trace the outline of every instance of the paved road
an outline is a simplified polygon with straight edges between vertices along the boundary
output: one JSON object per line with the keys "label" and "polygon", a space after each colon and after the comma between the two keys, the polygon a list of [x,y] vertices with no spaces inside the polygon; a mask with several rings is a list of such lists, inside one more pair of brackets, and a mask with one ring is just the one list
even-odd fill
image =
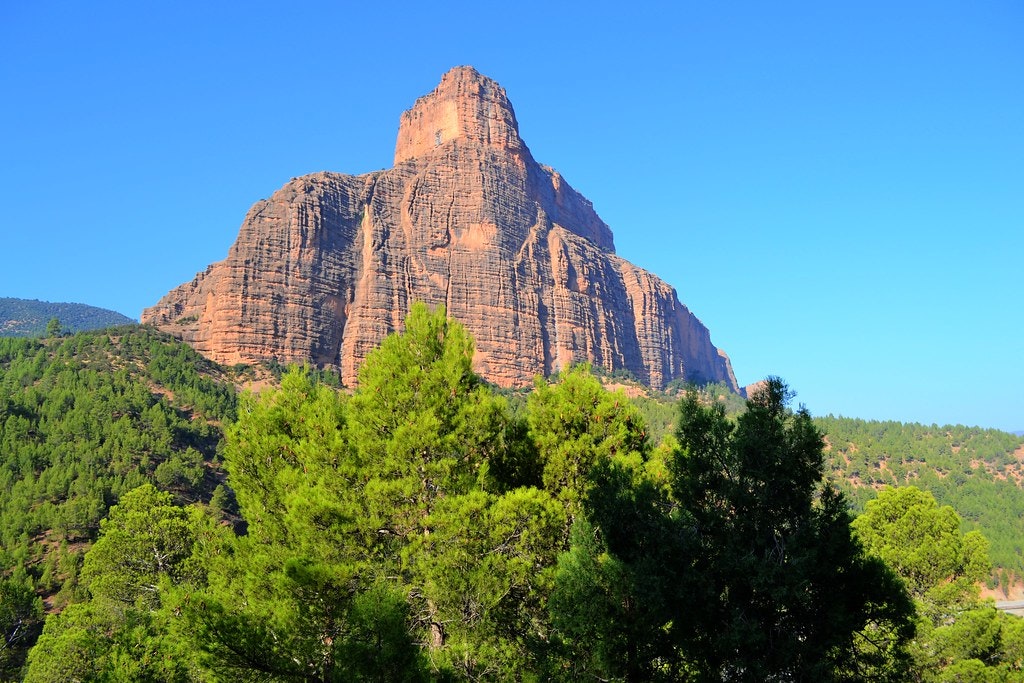
{"label": "paved road", "polygon": [[1016,601],[996,601],[996,608],[1002,611],[1019,616],[1024,617],[1024,600],[1018,600]]}

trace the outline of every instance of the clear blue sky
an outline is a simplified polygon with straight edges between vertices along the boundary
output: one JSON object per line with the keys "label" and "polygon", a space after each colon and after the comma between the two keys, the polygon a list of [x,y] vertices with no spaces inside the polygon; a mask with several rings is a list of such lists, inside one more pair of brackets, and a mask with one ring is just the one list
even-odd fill
{"label": "clear blue sky", "polygon": [[746,2],[606,3],[594,2],[438,3],[238,2],[7,2],[0,5],[0,254],[0,295],[88,303],[133,315],[226,254],[248,207],[294,177],[319,170],[359,173],[390,166],[399,115],[456,64],[471,64],[504,85],[517,111],[523,137],[537,159],[556,168],[591,201],[614,232],[619,254],[668,280],[730,356],[742,385],[774,373],[786,379],[812,413],[1024,429],[1024,268],[1024,5],[1019,0],[964,2]]}

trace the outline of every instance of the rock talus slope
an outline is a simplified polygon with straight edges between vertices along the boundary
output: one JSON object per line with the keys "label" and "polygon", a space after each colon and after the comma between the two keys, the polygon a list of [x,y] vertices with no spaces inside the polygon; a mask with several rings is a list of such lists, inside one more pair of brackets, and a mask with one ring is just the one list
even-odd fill
{"label": "rock talus slope", "polygon": [[477,350],[473,365],[485,378],[502,386],[522,386],[572,363],[586,361],[609,370],[627,370],[656,389],[677,378],[721,381],[738,388],[728,358],[711,343],[709,332],[662,280],[615,255],[612,233],[590,204],[556,172],[537,163],[519,135],[515,114],[503,88],[470,67],[457,67],[444,75],[438,87],[401,116],[393,168],[360,176],[323,172],[297,178],[250,209],[229,254],[143,312],[142,320],[175,334],[209,357],[226,364],[273,359],[338,367],[346,384],[354,384],[361,360],[390,332],[397,330],[414,300],[441,305],[474,334]]}

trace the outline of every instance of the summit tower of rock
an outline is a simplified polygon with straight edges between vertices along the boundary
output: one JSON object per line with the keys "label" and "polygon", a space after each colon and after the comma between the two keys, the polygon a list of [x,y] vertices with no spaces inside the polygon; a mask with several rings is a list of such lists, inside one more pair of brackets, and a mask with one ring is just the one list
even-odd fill
{"label": "summit tower of rock", "polygon": [[321,172],[297,178],[250,209],[225,260],[212,265],[144,311],[141,320],[174,334],[217,362],[230,364],[274,359],[339,368],[345,384],[354,385],[361,360],[389,333],[398,330],[413,301],[444,305],[449,316],[465,324],[476,340],[475,368],[485,378],[501,386],[526,386],[538,374],[548,375],[573,363],[586,361],[610,371],[626,370],[656,389],[677,378],[719,381],[738,388],[727,356],[711,343],[709,332],[663,280],[615,255],[612,233],[587,200],[554,171],[537,163],[520,137],[513,109],[502,86],[465,65],[446,72],[437,88],[401,115],[393,168],[358,176]]}

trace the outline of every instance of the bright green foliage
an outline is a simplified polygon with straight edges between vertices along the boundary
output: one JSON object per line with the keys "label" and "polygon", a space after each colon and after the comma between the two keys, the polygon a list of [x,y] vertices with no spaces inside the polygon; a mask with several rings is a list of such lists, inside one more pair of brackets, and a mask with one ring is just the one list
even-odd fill
{"label": "bright green foliage", "polygon": [[679,658],[669,639],[670,624],[680,616],[680,596],[686,592],[685,577],[689,559],[685,529],[671,511],[664,486],[658,484],[648,464],[647,428],[636,407],[620,392],[608,393],[583,365],[560,374],[558,382],[550,386],[539,383],[527,406],[530,431],[542,461],[544,487],[563,504],[568,514],[566,550],[558,559],[554,590],[549,601],[554,640],[547,675],[571,679],[592,677],[643,680],[675,671]]}
{"label": "bright green foliage", "polygon": [[200,582],[203,571],[192,556],[197,538],[197,527],[203,517],[190,517],[186,509],[174,505],[172,496],[146,484],[124,495],[118,505],[111,508],[109,515],[101,524],[100,537],[86,555],[80,579],[94,598],[118,602],[127,607],[135,606],[152,609],[159,605],[159,588],[162,580],[167,579],[175,584]]}
{"label": "bright green foliage", "polygon": [[1024,677],[1023,624],[1019,618],[1002,614],[979,598],[979,583],[990,571],[987,541],[976,531],[963,534],[958,515],[948,506],[939,506],[931,494],[913,487],[883,489],[854,523],[857,534],[869,552],[886,561],[904,581],[914,598],[920,615],[912,652],[919,681],[992,681],[1019,680]]}
{"label": "bright green foliage", "polygon": [[672,466],[674,499],[691,519],[699,544],[694,569],[700,580],[692,597],[692,622],[684,625],[681,632],[701,676],[716,680],[828,680],[901,679],[904,644],[910,633],[911,606],[903,589],[879,561],[865,556],[852,536],[842,496],[823,480],[822,439],[804,409],[792,414],[786,407],[790,397],[783,382],[773,378],[752,398],[734,426],[726,419],[721,404],[706,406],[692,393],[683,399],[677,436],[682,449]]}
{"label": "bright green foliage", "polygon": [[479,491],[440,500],[429,520],[433,531],[408,549],[417,577],[421,577],[423,592],[433,607],[430,636],[444,649],[434,656],[446,661],[446,668],[468,678],[535,669],[539,665],[538,655],[547,614],[544,599],[551,589],[555,557],[561,546],[561,536],[565,521],[565,510],[545,492],[532,488],[521,488],[499,496]]}
{"label": "bright green foliage", "polygon": [[61,335],[62,331],[62,327],[59,318],[53,317],[47,323],[44,335],[46,337],[56,337]]}
{"label": "bright green foliage", "polygon": [[345,492],[354,481],[355,465],[342,434],[344,425],[343,396],[330,388],[313,382],[306,373],[295,369],[283,376],[281,390],[243,395],[239,420],[228,430],[225,460],[232,487],[249,526],[249,536],[262,544],[289,543],[306,536],[310,515],[288,515],[291,503],[308,499],[310,490],[325,487],[332,492]]}
{"label": "bright green foliage", "polygon": [[481,468],[489,457],[503,448],[507,420],[503,402],[496,398],[472,371],[473,342],[462,326],[446,318],[443,307],[432,314],[424,304],[415,304],[406,320],[404,334],[388,336],[377,350],[370,354],[359,372],[359,387],[352,399],[350,409],[351,435],[359,451],[360,465],[374,474],[366,486],[367,513],[402,544],[425,531],[424,520],[439,498],[468,492],[480,480]]}
{"label": "bright green foliage", "polygon": [[80,579],[90,595],[86,602],[69,606],[59,616],[48,618],[43,633],[30,654],[26,681],[82,680],[153,681],[192,681],[197,671],[177,637],[170,634],[172,615],[162,602],[170,590],[205,583],[203,542],[216,536],[210,519],[197,508],[187,509],[173,505],[172,496],[147,484],[124,495],[101,526],[101,536],[86,555]]}
{"label": "bright green foliage", "polygon": [[[209,586],[201,593],[193,595],[185,610],[192,644],[208,653],[204,662],[217,676],[242,680],[400,680],[417,676],[418,654],[410,641],[405,595],[384,585],[369,585],[348,565],[331,558],[301,555],[288,546],[263,545],[250,538],[242,538],[212,564]],[[347,655],[357,651],[362,657],[350,660]]]}
{"label": "bright green foliage", "polygon": [[191,662],[191,654],[174,635],[169,635],[169,616],[163,613],[137,609],[118,609],[111,603],[100,601],[72,604],[57,617],[48,618],[43,634],[31,652],[24,680],[28,682],[47,683],[54,681],[95,680],[127,682],[139,681],[168,682],[186,682],[204,680],[202,671]]}
{"label": "bright green foliage", "polygon": [[[499,477],[503,472],[488,471],[487,462],[506,453],[510,425],[505,402],[488,389],[472,370],[473,342],[462,326],[446,318],[443,307],[432,313],[423,304],[415,304],[406,320],[404,333],[390,336],[369,356],[360,371],[359,385],[349,405],[350,436],[363,472],[362,486],[363,520],[374,539],[367,538],[379,572],[401,577],[409,592],[412,618],[423,630],[422,637],[434,651],[444,646],[470,648],[450,641],[464,637],[466,629],[477,629],[479,639],[493,641],[478,653],[466,653],[460,666],[474,670],[482,666],[479,658],[504,657],[487,623],[473,621],[477,615],[450,611],[438,587],[444,582],[435,569],[468,552],[478,557],[490,552],[498,562],[503,553],[493,552],[500,541],[470,537],[461,525],[481,499],[472,496],[486,482],[495,483],[498,490],[508,490]],[[478,513],[500,529],[503,523],[492,508],[502,499],[490,499]],[[441,555],[433,537],[442,538],[454,528],[460,531],[442,548],[452,556]],[[502,576],[511,603],[518,595],[509,576]],[[486,608],[496,613],[510,607],[491,604]],[[450,627],[442,627],[442,621],[451,618]],[[525,552],[524,547],[508,551]]]}
{"label": "bright green foliage", "polygon": [[[339,675],[354,675],[356,670],[339,661],[339,653],[359,644],[349,614],[355,607],[354,596],[374,583],[367,574],[373,559],[374,530],[366,527],[362,491],[365,479],[358,465],[358,456],[345,439],[345,398],[335,390],[314,382],[306,372],[295,369],[283,375],[281,389],[243,397],[239,420],[228,432],[225,460],[241,513],[248,525],[247,535],[239,538],[211,563],[208,589],[193,597],[188,612],[195,643],[211,655],[208,664],[216,670],[239,670],[244,680],[265,675],[330,680]],[[387,613],[380,617],[386,626],[396,617],[388,592],[376,594]],[[363,615],[359,622],[363,631],[372,626],[374,618]]]}
{"label": "bright green foliage", "polygon": [[865,483],[901,485],[924,464],[942,475],[951,476],[959,472],[971,474],[982,464],[1001,474],[1010,473],[1017,461],[1013,454],[1024,442],[1021,437],[997,430],[959,425],[935,425],[907,424],[889,421],[870,421],[829,416],[815,419],[816,424],[828,434],[833,454],[849,458],[839,469],[848,477],[858,477]]}
{"label": "bright green foliage", "polygon": [[979,584],[990,571],[987,540],[977,531],[964,534],[960,529],[960,518],[950,506],[939,507],[931,494],[911,486],[899,488],[888,487],[880,491],[876,499],[868,502],[865,512],[853,523],[857,534],[867,550],[882,559],[900,575],[914,598],[941,611],[933,615],[939,620],[946,618],[945,610],[956,610],[962,603],[977,600]]}
{"label": "bright green foliage", "polygon": [[[55,340],[0,339],[0,537],[4,551],[0,556],[0,569],[23,567],[33,551],[25,540],[51,530],[72,541],[93,539],[108,508],[123,493],[164,473],[166,485],[186,500],[198,500],[209,475],[202,463],[214,458],[221,432],[213,421],[230,418],[234,409],[234,390],[201,375],[197,368],[214,369],[189,349],[145,328],[128,328],[116,342],[103,333],[83,333]],[[154,384],[174,395],[176,403],[152,390]]]}
{"label": "bright green foliage", "polygon": [[[284,374],[281,390],[247,398],[229,435],[225,459],[248,531],[217,564],[209,587],[191,610],[198,644],[211,652],[211,666],[317,680],[418,678],[424,666],[414,639],[439,652],[433,659],[435,668],[459,667],[475,671],[512,658],[522,647],[502,640],[536,577],[533,553],[544,551],[554,509],[543,499],[488,495],[479,489],[489,456],[504,447],[508,423],[503,402],[486,389],[471,369],[472,343],[462,326],[415,305],[402,334],[391,336],[365,360],[357,390],[349,400],[298,370]],[[475,586],[479,612],[469,612],[454,604],[448,581],[464,580]],[[477,566],[475,579],[445,570],[483,559],[496,564],[485,571]],[[479,536],[470,535],[462,524],[479,515]],[[497,577],[503,583],[490,587],[485,580]],[[377,653],[352,659],[351,652]]]}
{"label": "bright green foliage", "polygon": [[1021,485],[1024,475],[1018,454],[1024,446],[1024,438],[996,430],[958,425],[925,425],[826,417],[815,419],[815,423],[826,435],[830,446],[828,454],[834,476],[860,511],[882,485],[901,487],[911,485],[931,493],[940,504],[952,506],[961,517],[962,530],[980,530],[991,543],[991,558],[1004,582],[1024,580],[1024,556],[1020,551],[1020,538],[1024,536],[1024,489]]}
{"label": "bright green foliage", "polygon": [[[84,549],[100,532],[100,522],[125,493],[147,482],[157,482],[185,501],[205,500],[217,479],[216,458],[221,436],[220,424],[234,415],[234,388],[216,381],[218,369],[186,346],[150,329],[137,326],[47,339],[0,339],[0,574],[50,596],[56,609],[87,596],[77,577]],[[15,674],[2,668],[0,678]]]}
{"label": "bright green foliage", "polygon": [[952,616],[953,620],[948,623],[936,625],[933,621],[924,620],[919,624],[914,651],[916,668],[922,681],[960,681],[970,672],[969,680],[1004,681],[1008,672],[1017,671],[1017,681],[1021,676],[1018,662],[1003,662],[1002,652],[1003,626],[1015,626],[1012,622],[1019,618],[1000,614],[993,606],[980,604]]}
{"label": "bright green foliage", "polygon": [[527,405],[530,435],[537,447],[542,467],[543,487],[564,504],[569,512],[571,522],[581,511],[584,499],[591,485],[590,472],[596,464],[616,460],[636,466],[642,462],[647,446],[646,427],[636,408],[622,392],[608,393],[590,373],[587,365],[579,365],[560,373],[557,383],[551,385],[538,381]]}

